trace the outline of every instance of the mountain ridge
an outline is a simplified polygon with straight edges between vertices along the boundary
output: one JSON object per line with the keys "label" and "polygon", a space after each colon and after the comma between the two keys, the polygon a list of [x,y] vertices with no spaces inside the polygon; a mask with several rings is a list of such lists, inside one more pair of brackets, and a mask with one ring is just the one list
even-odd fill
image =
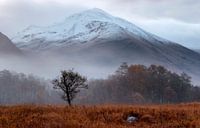
{"label": "mountain ridge", "polygon": [[[129,22],[117,17],[114,17],[107,13],[99,9],[90,9],[92,10],[87,10],[83,12],[72,15],[65,19],[63,23],[58,23],[51,26],[43,27],[34,26],[30,27],[27,28],[20,33],[14,38],[13,37],[13,42],[15,42],[21,48],[25,46],[28,47],[28,45],[26,46],[27,42],[29,42],[40,39],[42,43],[44,40],[49,41],[59,41],[60,39],[65,40],[70,40],[82,42],[89,41],[95,38],[95,37],[99,37],[100,38],[105,37],[105,35],[114,36],[116,39],[116,32],[125,31],[133,35],[135,35],[135,37],[142,38],[146,40],[152,40],[152,42],[170,42],[168,41],[160,38],[152,34],[150,34],[144,31],[135,25]],[[98,29],[100,29],[106,33],[104,36],[99,35],[99,33]],[[52,44],[56,46],[58,43],[56,44]],[[16,42],[21,42],[19,43]]]}

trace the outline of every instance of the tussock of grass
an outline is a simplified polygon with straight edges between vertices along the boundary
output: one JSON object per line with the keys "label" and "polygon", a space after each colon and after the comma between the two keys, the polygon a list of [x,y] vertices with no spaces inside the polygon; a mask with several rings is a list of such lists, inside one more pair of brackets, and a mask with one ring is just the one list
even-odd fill
{"label": "tussock of grass", "polygon": [[[60,106],[36,106],[32,105],[28,106],[0,106],[0,128],[125,128],[129,127],[148,128],[164,128],[181,127],[179,128],[186,127],[192,127],[196,128],[200,127],[200,104],[196,103],[190,104],[168,105],[157,105],[145,106],[113,105],[91,106],[76,106],[72,107]],[[126,118],[130,113],[138,114],[139,120],[136,122],[131,124],[126,122]]]}

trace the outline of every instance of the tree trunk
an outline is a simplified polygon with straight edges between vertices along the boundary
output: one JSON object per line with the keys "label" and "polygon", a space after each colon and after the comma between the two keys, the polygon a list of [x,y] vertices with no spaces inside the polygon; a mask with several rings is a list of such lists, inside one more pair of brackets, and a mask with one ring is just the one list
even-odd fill
{"label": "tree trunk", "polygon": [[69,97],[68,98],[68,105],[71,106],[72,106],[71,103],[71,101]]}
{"label": "tree trunk", "polygon": [[66,91],[67,97],[67,101],[69,106],[73,106],[71,104],[70,94],[69,93],[69,89],[67,87],[67,93]]}

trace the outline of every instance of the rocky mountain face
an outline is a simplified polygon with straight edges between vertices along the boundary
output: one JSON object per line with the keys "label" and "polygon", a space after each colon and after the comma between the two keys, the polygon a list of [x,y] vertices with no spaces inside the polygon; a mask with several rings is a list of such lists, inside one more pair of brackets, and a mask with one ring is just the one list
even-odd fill
{"label": "rocky mountain face", "polygon": [[183,71],[195,76],[200,75],[200,54],[193,51],[178,44],[161,38],[145,31],[133,24],[127,21],[117,17],[115,17],[99,9],[92,9],[71,16],[67,18],[62,22],[54,24],[51,26],[42,27],[36,26],[31,26],[20,32],[13,38],[13,42],[20,48],[23,50],[44,53],[44,52],[49,53],[49,52],[58,54],[68,58],[72,58],[81,62],[93,63],[98,64],[102,66],[109,66],[118,65],[123,62],[127,62],[131,64],[160,64],[165,66],[170,69],[182,72]]}

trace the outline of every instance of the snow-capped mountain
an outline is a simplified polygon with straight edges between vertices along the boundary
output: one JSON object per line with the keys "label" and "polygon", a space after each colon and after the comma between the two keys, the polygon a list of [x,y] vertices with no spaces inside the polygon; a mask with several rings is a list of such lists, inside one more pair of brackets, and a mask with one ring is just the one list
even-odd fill
{"label": "snow-capped mountain", "polygon": [[41,27],[35,26],[31,26],[27,28],[21,32],[18,33],[16,37],[13,38],[13,41],[21,48],[39,50],[43,50],[51,48],[54,48],[58,46],[69,45],[71,41],[75,42],[77,42],[84,43],[93,40],[97,38],[102,39],[115,38],[113,39],[120,38],[126,38],[126,36],[133,36],[133,35],[139,39],[148,40],[155,43],[156,42],[163,42],[167,43],[168,41],[146,32],[141,29],[133,24],[120,18],[114,17],[99,9],[92,9],[76,14],[75,14],[65,19],[65,21],[60,23],[55,24],[51,26]]}
{"label": "snow-capped mountain", "polygon": [[13,44],[9,38],[0,32],[0,55],[4,54],[5,55],[17,55],[21,54],[21,51]]}
{"label": "snow-capped mountain", "polygon": [[27,28],[21,32],[20,32],[13,38],[13,42],[15,42],[18,47],[24,50],[31,51],[44,52],[50,52],[52,51],[60,54],[60,55],[68,57],[68,59],[73,58],[74,60],[83,61],[90,63],[94,62],[102,66],[109,66],[118,65],[122,62],[127,62],[133,64],[160,64],[165,66],[173,70],[183,71],[188,73],[191,75],[200,75],[200,54],[193,51],[180,45],[156,36],[141,29],[135,25],[127,21],[120,18],[115,17],[99,9],[91,9],[71,16],[67,18],[62,22],[49,26],[44,27],[32,26]]}

